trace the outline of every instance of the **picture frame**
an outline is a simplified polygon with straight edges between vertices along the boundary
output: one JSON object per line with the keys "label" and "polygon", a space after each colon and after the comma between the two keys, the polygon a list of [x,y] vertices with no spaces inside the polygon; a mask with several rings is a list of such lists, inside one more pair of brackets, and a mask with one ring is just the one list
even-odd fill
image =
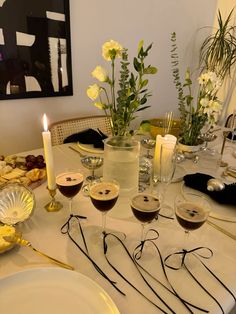
{"label": "picture frame", "polygon": [[39,97],[66,96],[73,95],[71,55],[70,20],[69,0],[42,0],[38,1],[34,0],[0,0],[0,100]]}

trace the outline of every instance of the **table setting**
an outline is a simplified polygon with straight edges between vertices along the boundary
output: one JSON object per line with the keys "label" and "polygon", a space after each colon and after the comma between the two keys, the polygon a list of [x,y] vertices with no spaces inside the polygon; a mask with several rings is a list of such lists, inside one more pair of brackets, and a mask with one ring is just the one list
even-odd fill
{"label": "table setting", "polygon": [[[203,311],[213,313],[235,313],[235,284],[233,280],[235,273],[235,239],[212,226],[208,222],[212,221],[221,228],[235,235],[235,222],[228,221],[230,216],[235,221],[234,209],[217,203],[219,219],[208,217],[207,222],[192,232],[191,245],[181,267],[174,271],[169,257],[174,248],[179,248],[184,236],[184,231],[175,219],[155,219],[156,211],[145,223],[146,234],[141,238],[141,222],[133,212],[130,197],[119,195],[117,202],[106,214],[106,228],[102,233],[101,226],[102,221],[100,211],[96,209],[88,196],[84,196],[81,191],[73,196],[73,208],[69,210],[68,201],[60,191],[60,187],[56,189],[55,201],[59,202],[63,207],[51,212],[44,208],[51,198],[47,180],[33,190],[35,201],[34,208],[28,217],[21,221],[11,224],[20,234],[15,245],[1,255],[0,262],[1,266],[0,271],[3,300],[7,304],[1,302],[6,308],[11,289],[18,291],[18,285],[23,286],[22,292],[15,300],[22,300],[24,293],[24,286],[34,292],[36,283],[45,288],[48,293],[40,291],[40,295],[49,294],[52,281],[56,292],[60,276],[63,284],[59,294],[64,301],[61,306],[65,303],[73,314],[75,294],[81,299],[80,284],[72,283],[77,280],[70,272],[78,274],[78,280],[84,282],[85,288],[95,296],[102,291],[107,299],[105,303],[100,300],[94,302],[97,312],[119,313],[129,313],[133,308],[133,304],[138,304],[137,313],[142,313],[144,309],[152,313],[199,313]],[[81,157],[76,151],[70,149],[71,145],[84,154],[88,154],[74,143],[69,143],[52,147],[54,173],[62,173],[69,167],[81,170],[83,183],[86,177],[91,174],[90,169],[82,166]],[[198,193],[184,184],[182,180],[176,182],[168,183],[164,201],[174,210],[174,196],[182,191]],[[188,173],[200,172],[201,157],[199,152],[199,163],[194,163],[190,158],[176,164],[184,170],[183,177]],[[234,144],[227,142],[223,158],[232,165]],[[139,195],[144,195],[144,203],[154,192],[148,184],[145,190]],[[84,313],[91,312],[90,300],[85,298]],[[20,155],[35,155],[43,153],[42,149],[30,152],[20,153]],[[42,256],[27,248],[27,244],[49,257]],[[32,277],[35,283],[28,287],[25,279]],[[103,175],[103,165],[95,171],[99,177]],[[65,290],[68,284],[72,293],[67,297]],[[33,294],[30,303],[37,305]],[[145,155],[144,147],[139,156]],[[221,220],[222,216],[226,216],[228,220]],[[157,158],[153,149],[153,159]],[[104,153],[96,155],[104,158]],[[186,280],[186,286],[180,283]],[[56,177],[52,174],[58,187]],[[41,282],[45,276],[46,282]],[[189,275],[188,270],[194,273]],[[208,202],[213,203],[208,197]],[[92,278],[92,283],[87,283]],[[216,176],[216,172],[210,173]],[[223,170],[218,168],[219,173]],[[202,286],[206,288],[206,293]]]}
{"label": "table setting", "polygon": [[[218,78],[212,73],[204,73],[199,77],[202,105],[196,111],[192,108],[192,115],[184,125],[184,129],[177,125],[172,111],[166,113],[162,121],[162,132],[154,135],[151,131],[131,130],[130,124],[137,112],[147,108],[146,101],[152,95],[147,91],[148,80],[143,76],[156,74],[157,69],[150,65],[146,66],[144,62],[153,45],[145,47],[143,41],[139,42],[137,55],[134,59],[134,73],[130,74],[127,49],[112,40],[103,44],[102,51],[103,58],[111,63],[111,75],[99,65],[91,74],[99,82],[88,87],[87,94],[96,107],[105,111],[106,116],[110,115],[111,134],[103,134],[98,130],[89,129],[69,136],[61,145],[53,145],[46,114],[43,115],[42,148],[17,154],[13,159],[23,157],[21,167],[31,166],[33,172],[47,174],[34,180],[35,185],[23,184],[22,178],[26,176],[27,170],[12,179],[10,173],[19,167],[9,170],[8,180],[5,173],[1,174],[0,201],[0,300],[1,310],[13,313],[85,313],[193,313],[231,314],[236,313],[236,258],[235,241],[236,237],[235,190],[235,142],[228,139],[222,128],[217,126],[220,105],[217,101]],[[118,98],[115,98],[115,63],[119,57],[121,64]],[[187,71],[185,86],[193,84]],[[214,106],[205,100],[207,95],[215,101]],[[3,157],[3,170],[7,165],[8,156]],[[106,84],[111,90],[110,96],[102,84]],[[182,114],[188,112],[182,105]],[[127,85],[130,91],[127,97]]]}

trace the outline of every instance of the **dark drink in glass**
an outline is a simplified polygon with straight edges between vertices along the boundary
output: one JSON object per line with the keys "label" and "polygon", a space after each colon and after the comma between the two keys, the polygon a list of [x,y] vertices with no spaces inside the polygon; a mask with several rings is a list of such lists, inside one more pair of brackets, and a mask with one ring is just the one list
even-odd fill
{"label": "dark drink in glass", "polygon": [[91,184],[89,194],[90,192],[90,197],[91,201],[96,209],[97,209],[101,212],[102,216],[102,235],[106,234],[106,213],[113,208],[117,201],[119,194],[119,184],[114,180],[112,181],[106,181],[96,182]]}
{"label": "dark drink in glass", "polygon": [[119,194],[119,187],[115,184],[111,182],[100,182],[95,184],[90,187],[90,198],[92,202],[96,209],[103,212],[109,211],[114,206],[117,201]]}
{"label": "dark drink in glass", "polygon": [[56,183],[59,190],[64,196],[68,198],[72,198],[79,192],[81,188],[83,183],[83,179],[84,179],[82,174],[77,172],[66,172],[68,173],[63,173],[57,176],[56,179]]}
{"label": "dark drink in glass", "polygon": [[189,231],[197,229],[201,227],[207,219],[209,213],[202,207],[194,203],[188,202],[184,203],[182,203],[177,206],[176,211],[175,210],[176,217],[179,223],[185,230],[189,230]]}
{"label": "dark drink in glass", "polygon": [[141,223],[150,223],[157,215],[160,209],[160,203],[159,199],[155,196],[148,194],[142,193],[144,194],[139,194],[133,197],[131,201],[131,208],[134,215]]}
{"label": "dark drink in glass", "polygon": [[61,193],[62,194],[69,199],[69,211],[71,215],[72,213],[72,201],[74,196],[78,194],[82,186],[84,178],[82,174],[79,172],[74,171],[76,172],[70,171],[72,172],[67,172],[59,174],[56,178],[56,183],[58,188]]}

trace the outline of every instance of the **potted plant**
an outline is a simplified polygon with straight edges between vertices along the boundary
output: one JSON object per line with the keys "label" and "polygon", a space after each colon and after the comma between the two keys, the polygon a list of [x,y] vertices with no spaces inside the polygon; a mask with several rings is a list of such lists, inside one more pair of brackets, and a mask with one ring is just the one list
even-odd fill
{"label": "potted plant", "polygon": [[200,137],[201,135],[201,131],[206,124],[211,128],[215,125],[222,108],[221,104],[217,97],[217,93],[221,85],[221,81],[215,72],[209,71],[204,71],[198,78],[198,91],[195,100],[192,94],[192,83],[190,70],[188,68],[185,74],[185,78],[183,83],[181,82],[180,73],[178,66],[178,57],[176,41],[176,33],[172,33],[171,37],[172,45],[171,53],[172,65],[172,72],[176,88],[178,92],[178,102],[180,117],[180,129],[179,140],[183,150],[183,145],[194,147],[198,146],[202,142]]}
{"label": "potted plant", "polygon": [[[233,24],[231,22],[234,10],[233,8],[229,14],[224,21],[221,14],[220,9],[218,12],[218,25],[212,34],[206,37],[202,44],[200,48],[200,67],[204,72],[205,68],[206,70],[215,72],[221,79],[222,83],[226,83],[224,90],[224,103],[223,114],[225,115],[233,93],[236,83],[236,73],[235,69],[236,59],[236,26]],[[221,118],[224,119],[223,115]]]}
{"label": "potted plant", "polygon": [[218,12],[218,19],[217,17],[218,24],[218,28],[216,28],[215,32],[206,37],[202,44],[200,48],[200,67],[204,70],[212,71],[216,73],[220,77],[222,81],[231,74],[232,67],[233,67],[236,61],[236,26],[230,24],[230,23],[234,9],[232,9],[227,17],[225,21],[223,21],[222,16],[220,10]]}

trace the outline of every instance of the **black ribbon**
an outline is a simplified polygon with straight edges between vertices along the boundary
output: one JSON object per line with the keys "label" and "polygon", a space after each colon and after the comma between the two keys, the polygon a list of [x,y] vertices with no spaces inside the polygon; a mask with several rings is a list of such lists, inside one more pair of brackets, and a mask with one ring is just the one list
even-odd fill
{"label": "black ribbon", "polygon": [[[187,255],[192,254],[208,271],[226,290],[233,298],[236,303],[236,298],[235,296],[230,290],[214,273],[210,268],[205,265],[201,259],[210,259],[213,255],[213,251],[210,249],[206,247],[199,247],[189,250],[183,249],[182,251],[178,251],[167,256],[164,260],[165,266],[173,270],[178,270],[182,268],[183,267],[186,269],[189,274],[202,289],[215,301],[221,310],[223,314],[225,313],[223,308],[217,299],[207,290],[193,274],[186,265],[185,260]],[[167,262],[169,261],[170,263],[171,258],[175,256],[179,256],[179,265],[177,266],[173,266]]]}
{"label": "black ribbon", "polygon": [[[143,297],[149,302],[156,307],[163,313],[167,312],[161,308],[148,298],[123,275],[110,261],[107,255],[108,249],[108,245],[106,239],[109,237],[114,237],[121,245],[129,258],[133,263],[136,269],[145,283],[162,303],[169,309],[171,313],[177,313],[163,300],[165,299],[161,298],[148,281],[144,276],[140,270],[141,269],[170,293],[180,300],[184,306],[188,309],[191,314],[195,313],[188,307],[191,306],[203,312],[208,313],[209,311],[196,306],[181,298],[173,288],[170,283],[166,274],[163,260],[159,249],[154,242],[159,237],[159,233],[154,229],[150,229],[146,235],[153,233],[153,236],[150,236],[144,240],[140,242],[140,243],[134,250],[133,254],[132,256],[123,241],[111,233],[106,234],[103,239],[104,247],[104,254],[106,259],[108,263],[117,274],[127,283],[133,288]],[[162,267],[164,273],[170,288],[166,287],[163,283],[153,276],[142,266],[137,262],[141,258],[143,251],[146,242],[152,243],[157,250],[159,255]]]}
{"label": "black ribbon", "polygon": [[[66,222],[61,228],[61,233],[63,234],[67,234],[69,238],[76,246],[87,258],[98,272],[101,275],[120,293],[125,296],[125,293],[120,290],[116,285],[117,283],[109,278],[104,272],[89,255],[88,247],[86,241],[80,221],[80,219],[86,219],[86,217],[78,215],[74,215],[72,213]],[[85,250],[77,243],[70,233],[70,224],[72,220],[73,219],[74,219],[77,221],[82,239],[83,239],[83,243],[85,248]]]}

